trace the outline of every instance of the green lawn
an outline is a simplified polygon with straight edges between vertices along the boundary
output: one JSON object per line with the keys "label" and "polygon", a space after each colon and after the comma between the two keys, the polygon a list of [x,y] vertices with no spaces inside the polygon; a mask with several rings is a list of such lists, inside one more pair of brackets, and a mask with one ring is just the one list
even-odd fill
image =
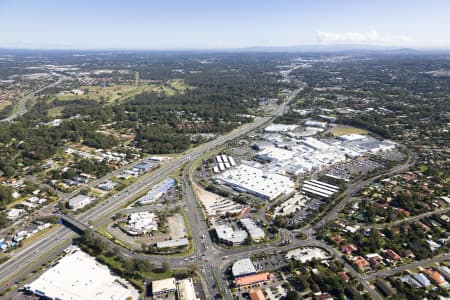
{"label": "green lawn", "polygon": [[[184,93],[184,91],[192,87],[187,86],[183,80],[172,80],[165,83],[157,83],[145,85],[115,85],[107,87],[95,86],[90,86],[80,87],[79,89],[83,91],[87,91],[87,93],[80,95],[67,94],[63,95],[56,95],[56,99],[59,100],[66,101],[79,99],[84,100],[92,100],[99,101],[103,100],[109,103],[112,103],[116,101],[123,101],[127,99],[135,97],[135,96],[144,92],[164,93],[167,95],[173,95],[177,93]],[[59,113],[56,109],[54,113]]]}

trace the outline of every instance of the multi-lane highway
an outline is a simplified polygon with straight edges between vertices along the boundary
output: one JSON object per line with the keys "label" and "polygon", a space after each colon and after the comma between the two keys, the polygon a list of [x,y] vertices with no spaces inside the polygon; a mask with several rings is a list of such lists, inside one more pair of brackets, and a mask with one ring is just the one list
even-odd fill
{"label": "multi-lane highway", "polygon": [[71,78],[65,75],[59,75],[59,77],[57,81],[40,88],[26,95],[20,99],[19,100],[15,107],[15,112],[8,117],[4,119],[0,120],[0,122],[6,122],[11,121],[15,119],[20,116],[24,115],[27,111],[27,107],[28,101],[34,97],[41,92],[48,88],[54,87],[58,85],[64,81],[69,79]]}
{"label": "multi-lane highway", "polygon": [[[271,117],[256,118],[254,122],[241,127],[208,143],[202,145],[167,163],[157,170],[146,176],[133,185],[123,190],[111,198],[105,201],[75,218],[86,224],[95,222],[110,215],[115,211],[133,199],[140,193],[145,191],[150,186],[155,184],[180,168],[185,163],[195,160],[212,149],[249,132],[265,124],[271,120]],[[42,239],[33,244],[29,247],[21,249],[15,252],[12,258],[0,266],[0,271],[2,275],[0,279],[0,286],[7,288],[7,284],[18,280],[28,273],[32,265],[39,261],[44,262],[41,255],[58,246],[63,241],[70,240],[74,235],[73,231],[63,227],[54,231]],[[59,249],[63,249],[62,245]]]}
{"label": "multi-lane highway", "polygon": [[[166,163],[159,169],[144,177],[133,185],[123,190],[117,194],[75,218],[85,224],[93,224],[109,216],[124,205],[131,201],[139,194],[143,192],[150,186],[155,184],[180,168],[185,164],[190,162],[189,167],[197,159],[209,151],[230,141],[246,134],[270,122],[274,117],[282,115],[286,110],[288,105],[303,88],[299,88],[290,95],[283,104],[275,108],[272,117],[256,117],[253,122],[242,126],[225,135],[221,136],[210,142],[201,145]],[[56,254],[68,245],[69,241],[74,237],[75,233],[68,228],[60,227],[29,247],[21,249],[15,252],[10,260],[0,266],[1,275],[0,284],[4,290],[13,282],[22,278],[39,263],[44,262],[49,258],[46,254],[52,253]],[[206,257],[205,249],[213,252],[214,247],[207,233],[207,227],[197,206],[194,193],[190,187],[190,178],[185,178],[185,195],[189,209],[188,214],[190,218],[192,235],[196,249],[194,257]],[[185,265],[184,260],[177,259],[173,260],[159,257],[159,261],[170,261],[173,266]],[[56,85],[67,78],[63,77],[56,82],[33,93],[33,95],[48,87]],[[203,268],[203,273],[210,273],[215,272],[214,268]],[[209,280],[213,277],[222,277],[217,274],[206,274],[205,278]],[[130,253],[125,249],[121,250],[128,255],[144,256],[145,255]],[[209,257],[214,258],[214,253],[210,253]],[[207,237],[202,239],[201,235]],[[185,176],[189,175],[185,171]]]}
{"label": "multi-lane highway", "polygon": [[[137,182],[78,216],[62,216],[67,221],[73,223],[82,228],[87,228],[93,225],[94,229],[108,220],[110,216],[136,198],[136,196],[184,166],[182,187],[185,209],[189,219],[194,251],[186,257],[173,257],[142,254],[123,248],[104,238],[109,243],[118,249],[125,257],[134,257],[148,260],[157,265],[167,261],[172,268],[184,268],[193,263],[198,264],[204,290],[208,299],[212,299],[216,294],[221,293],[225,299],[233,299],[227,288],[227,283],[223,276],[226,267],[233,261],[263,252],[268,253],[283,251],[302,246],[315,246],[324,248],[345,264],[350,273],[368,290],[372,298],[380,299],[379,295],[370,287],[366,278],[357,272],[345,262],[339,253],[329,245],[315,239],[312,232],[337,217],[337,213],[345,207],[352,199],[351,195],[361,187],[373,181],[376,177],[355,183],[348,188],[346,197],[339,203],[313,227],[309,226],[298,230],[306,236],[307,240],[299,240],[291,236],[293,242],[284,246],[279,246],[277,242],[267,244],[253,245],[248,247],[235,249],[228,249],[217,247],[212,241],[208,232],[208,225],[202,213],[192,187],[190,172],[196,161],[208,152],[271,122],[274,118],[285,113],[289,103],[295,98],[305,85],[301,84],[300,88],[292,92],[285,102],[274,109],[270,117],[258,117],[251,123],[242,126],[227,134],[184,153],[173,159],[162,164],[160,168],[140,178]],[[11,259],[0,266],[0,290],[6,289],[14,282],[22,278],[38,266],[54,257],[70,244],[76,233],[65,227],[59,227],[40,240],[28,247],[15,251]],[[411,166],[415,162],[410,157],[405,163],[390,170],[387,174],[399,172]],[[282,76],[287,76],[294,68]]]}

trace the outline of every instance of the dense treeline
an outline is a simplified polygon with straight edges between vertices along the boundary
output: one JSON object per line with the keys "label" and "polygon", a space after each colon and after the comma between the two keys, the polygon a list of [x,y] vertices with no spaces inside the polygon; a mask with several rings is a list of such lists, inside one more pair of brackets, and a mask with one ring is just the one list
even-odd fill
{"label": "dense treeline", "polygon": [[[57,100],[50,94],[41,94],[32,108],[15,122],[0,128],[0,149],[7,159],[0,161],[0,170],[12,177],[20,162],[26,167],[52,157],[68,143],[79,143],[94,148],[111,149],[120,145],[119,134],[125,133],[135,137],[130,145],[138,147],[149,153],[175,153],[183,151],[200,142],[208,139],[201,134],[221,134],[251,120],[242,115],[254,113],[258,97],[276,97],[281,88],[290,87],[288,83],[279,82],[280,77],[275,66],[279,64],[288,64],[291,55],[216,53],[212,54],[186,53],[148,53],[130,54],[118,53],[87,55],[81,59],[68,53],[43,51],[34,54],[47,59],[48,63],[82,65],[83,71],[106,69],[113,70],[110,74],[91,75],[101,80],[117,83],[134,79],[135,72],[139,72],[141,80],[151,80],[164,87],[168,80],[176,78],[184,81],[184,85],[189,87],[169,95],[164,88],[156,92],[145,92],[121,101],[110,102],[81,99],[69,100]],[[63,123],[54,127],[45,124],[55,118],[53,113],[48,113],[55,108],[62,108],[59,118],[65,119]],[[29,65],[26,52],[18,51],[15,66]]]}

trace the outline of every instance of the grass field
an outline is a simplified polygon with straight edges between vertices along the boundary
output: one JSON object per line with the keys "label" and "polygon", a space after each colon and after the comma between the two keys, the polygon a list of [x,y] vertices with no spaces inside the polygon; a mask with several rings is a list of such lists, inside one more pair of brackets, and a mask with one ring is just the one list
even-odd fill
{"label": "grass field", "polygon": [[61,116],[62,112],[64,108],[64,106],[56,106],[58,107],[54,107],[48,110],[48,114],[50,117],[54,117],[55,118]]}
{"label": "grass field", "polygon": [[171,80],[165,83],[161,83],[135,86],[136,85],[115,85],[107,87],[95,86],[90,86],[80,87],[79,89],[86,92],[82,95],[64,94],[66,95],[57,95],[55,99],[62,100],[89,99],[99,101],[105,101],[108,103],[112,103],[116,101],[123,101],[145,92],[165,93],[167,95],[172,95],[183,92],[192,87],[187,86],[183,80]]}
{"label": "grass field", "polygon": [[366,130],[354,127],[342,125],[337,125],[336,127],[331,129],[330,131],[334,136],[338,136],[352,134],[360,134],[364,135],[368,133],[368,131]]}
{"label": "grass field", "polygon": [[0,111],[4,110],[7,106],[11,105],[13,103],[10,101],[0,101]]}

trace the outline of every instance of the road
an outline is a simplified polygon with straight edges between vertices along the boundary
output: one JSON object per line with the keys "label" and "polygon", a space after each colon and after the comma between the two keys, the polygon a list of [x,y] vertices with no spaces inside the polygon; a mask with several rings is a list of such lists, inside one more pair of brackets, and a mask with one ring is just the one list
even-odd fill
{"label": "road", "polygon": [[[290,103],[302,89],[302,87],[292,92],[285,102],[275,109],[271,117],[256,117],[252,123],[246,124],[214,140],[199,146],[187,152],[175,159],[167,163],[157,170],[141,178],[133,185],[121,191],[109,199],[74,218],[85,224],[95,223],[109,216],[118,209],[132,200],[139,194],[180,168],[186,163],[190,162],[189,166],[197,159],[209,151],[230,141],[246,134],[272,121],[274,117],[283,115]],[[15,252],[11,259],[0,266],[2,275],[0,286],[7,288],[5,284],[22,279],[37,262],[43,262],[41,253],[47,253],[49,249],[63,249],[65,241],[69,241],[75,234],[67,228],[60,228],[28,247]],[[195,257],[201,257],[205,249],[215,249],[207,233],[207,225],[197,206],[194,193],[190,187],[190,179],[186,177],[185,190],[188,207],[188,213],[192,228],[193,238],[195,245]],[[160,257],[155,260],[160,262],[169,261],[173,267],[187,265],[182,259],[174,260]],[[218,271],[211,267],[203,270],[206,279],[211,281],[212,273]],[[55,86],[67,78],[63,77],[56,82],[28,95],[30,97],[51,86]],[[146,257],[145,255],[131,253],[123,248],[123,253],[128,256],[132,255]],[[205,244],[206,248],[202,249],[202,240],[200,232],[205,233]],[[71,193],[66,196],[69,198],[75,194]],[[18,116],[10,116],[11,120]],[[212,259],[215,253],[211,253]],[[217,277],[222,277],[216,273]]]}
{"label": "road", "polygon": [[[208,143],[202,145],[167,163],[157,170],[142,178],[133,185],[123,190],[111,198],[105,201],[82,214],[76,217],[80,221],[86,224],[90,222],[94,223],[110,215],[115,211],[135,198],[139,194],[168,176],[175,171],[182,167],[182,165],[190,161],[194,161],[209,151],[236,138],[254,130],[270,121],[270,117],[256,118],[253,123],[246,124],[239,128]],[[5,283],[16,281],[23,277],[27,274],[31,264],[37,261],[45,261],[40,258],[41,254],[56,246],[61,241],[67,240],[71,239],[74,235],[72,231],[66,228],[60,228],[41,240],[28,247],[15,252],[12,258],[0,266],[2,277],[0,281],[1,290],[6,288]],[[174,264],[177,265],[180,263],[175,261]],[[165,262],[165,259],[160,260]]]}
{"label": "road", "polygon": [[[284,103],[276,108],[270,117],[256,117],[252,123],[246,124],[225,135],[219,137],[214,140],[199,146],[161,165],[159,169],[141,177],[136,183],[78,216],[64,216],[87,227],[92,223],[95,228],[106,221],[115,212],[136,198],[136,196],[184,166],[183,173],[183,197],[191,231],[192,239],[195,247],[193,253],[185,257],[173,257],[141,254],[121,247],[109,240],[99,235],[124,256],[145,259],[156,265],[168,262],[172,268],[185,268],[190,264],[198,264],[204,290],[207,294],[207,299],[212,299],[217,293],[222,293],[225,299],[233,299],[223,275],[226,267],[235,260],[245,258],[258,253],[273,253],[303,246],[317,246],[326,250],[344,264],[349,273],[361,283],[374,299],[382,299],[368,283],[368,279],[386,275],[388,271],[383,271],[365,276],[359,273],[343,259],[342,255],[329,245],[316,239],[313,235],[313,230],[319,228],[328,222],[337,218],[337,213],[353,200],[352,195],[364,186],[383,176],[404,171],[414,164],[414,160],[410,154],[406,162],[380,175],[364,180],[358,181],[350,185],[343,200],[334,207],[314,227],[308,226],[296,231],[303,233],[308,239],[304,240],[295,239],[289,232],[283,232],[292,238],[292,243],[280,247],[277,242],[253,245],[244,248],[232,249],[220,248],[213,243],[208,232],[208,226],[192,188],[192,180],[189,173],[197,160],[210,151],[269,123],[276,117],[285,114],[289,104],[301,90],[303,86],[291,93]],[[17,250],[11,259],[0,266],[0,271],[2,275],[0,279],[0,290],[4,290],[12,283],[22,278],[42,263],[49,260],[57,255],[71,243],[71,239],[77,235],[73,231],[65,227],[60,227],[29,247]],[[102,178],[90,184],[97,184]],[[66,195],[67,199],[75,193]]]}
{"label": "road", "polygon": [[36,90],[26,95],[20,99],[16,105],[14,113],[8,117],[4,119],[0,120],[0,122],[9,122],[15,119],[20,116],[24,115],[27,111],[27,105],[29,100],[34,97],[39,93],[43,91],[48,88],[54,87],[58,85],[62,82],[71,78],[65,75],[59,75],[59,79],[55,82],[47,85]]}
{"label": "road", "polygon": [[403,219],[402,219],[388,223],[378,224],[372,224],[368,225],[364,224],[357,224],[362,228],[383,228],[387,226],[393,227],[401,224],[406,223],[417,221],[424,218],[435,215],[443,214],[449,212],[450,208],[447,208],[443,209],[439,209],[427,212],[410,217]]}
{"label": "road", "polygon": [[344,199],[335,206],[315,225],[312,227],[316,230],[331,221],[336,219],[338,217],[338,213],[345,208],[348,204],[356,199],[352,196],[362,188],[369,185],[379,178],[403,172],[411,168],[415,164],[415,160],[412,154],[408,154],[408,156],[405,162],[383,173],[367,179],[363,180],[359,180],[351,184],[349,184],[347,190],[346,190]]}
{"label": "road", "polygon": [[446,254],[439,255],[435,257],[418,261],[408,264],[386,270],[382,270],[362,277],[366,281],[373,280],[379,278],[383,278],[394,275],[396,274],[407,270],[416,268],[420,266],[424,266],[439,262],[448,261],[450,260],[450,254],[446,252]]}

